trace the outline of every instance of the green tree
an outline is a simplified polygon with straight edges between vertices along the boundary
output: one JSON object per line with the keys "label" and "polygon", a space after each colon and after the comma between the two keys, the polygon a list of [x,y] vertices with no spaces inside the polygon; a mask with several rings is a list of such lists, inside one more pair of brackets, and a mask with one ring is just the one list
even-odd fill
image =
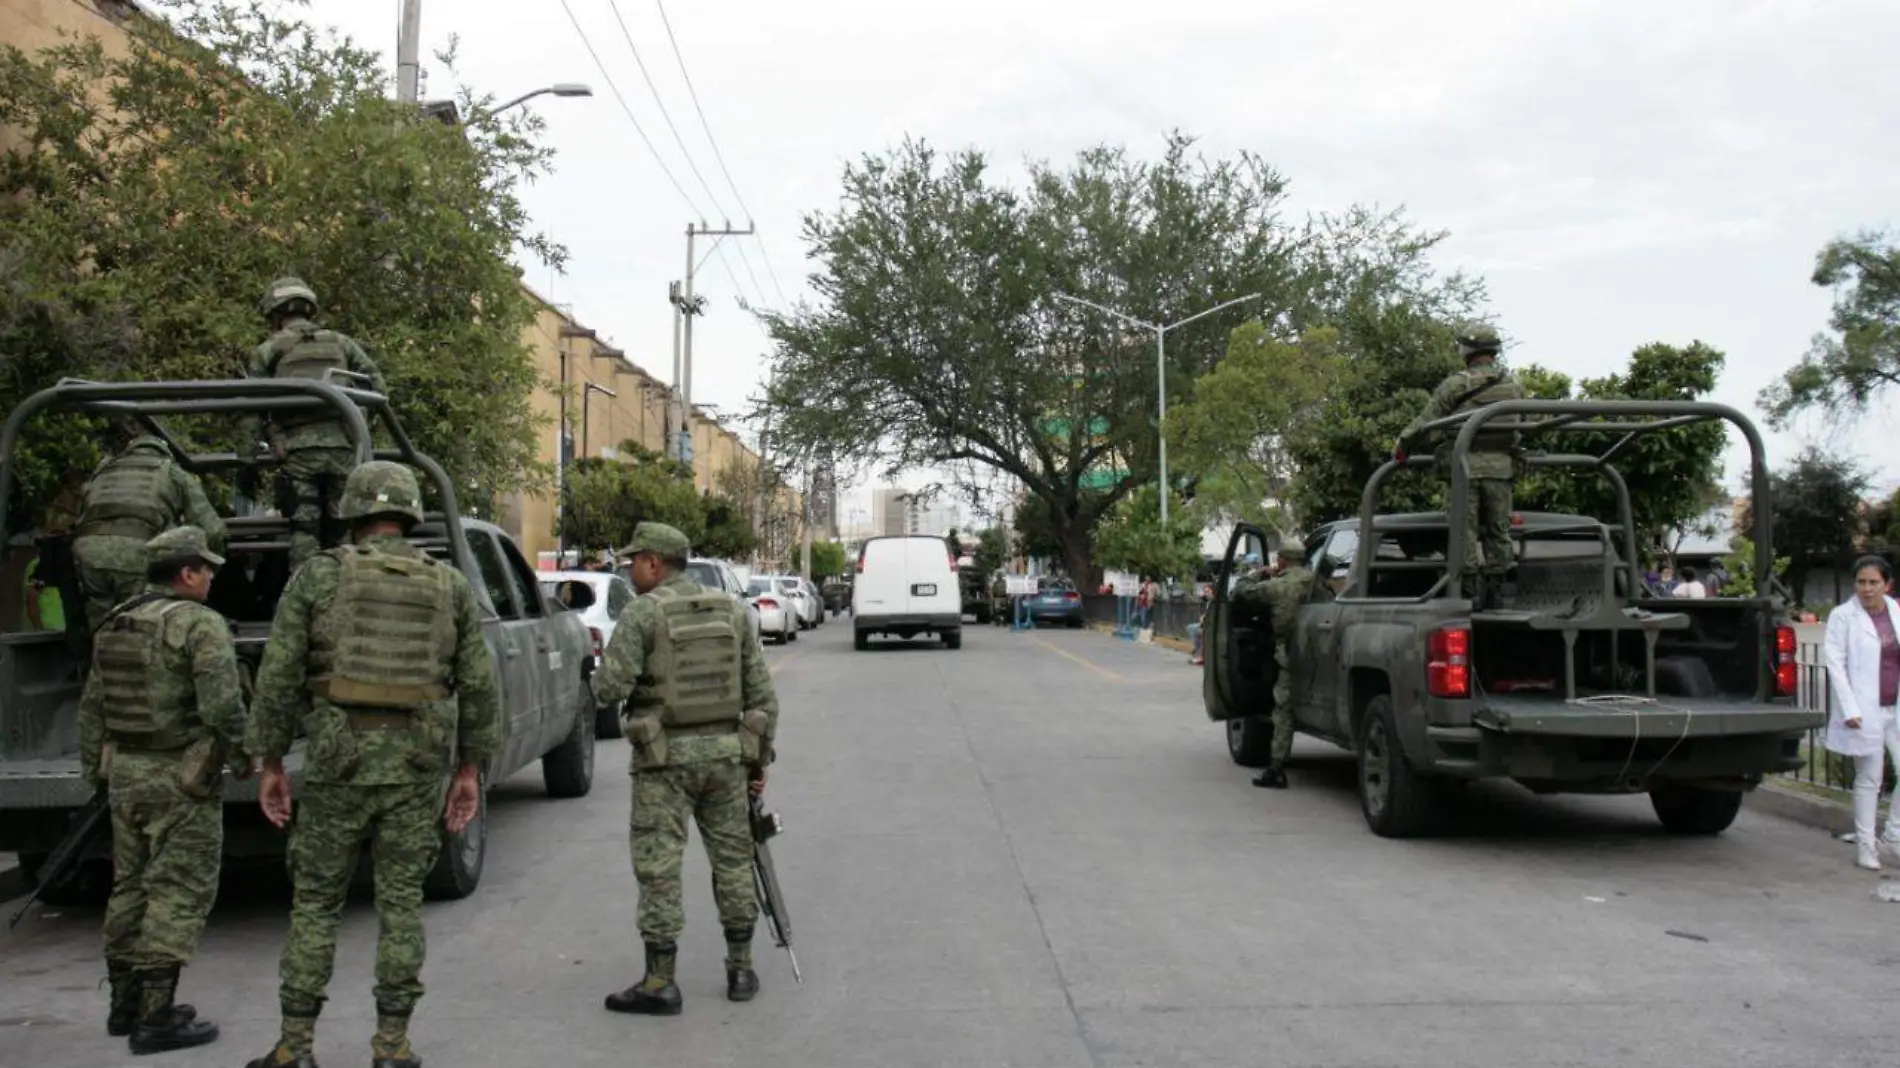
{"label": "green tree", "polygon": [[584,458],[569,464],[564,474],[561,520],[571,542],[586,550],[620,547],[631,541],[635,527],[642,521],[660,521],[680,529],[704,553],[707,515],[700,496],[694,491],[691,467],[645,448],[630,440],[622,443],[618,459]]}
{"label": "green tree", "polygon": [[1804,359],[1761,393],[1760,402],[1775,427],[1785,426],[1796,414],[1814,409],[1835,416],[1862,412],[1882,393],[1900,383],[1900,242],[1883,232],[1865,232],[1829,243],[1817,256],[1811,282],[1836,292],[1829,323],[1834,334],[1816,334]]}
{"label": "green tree", "polygon": [[1108,508],[1159,473],[1154,335],[1054,297],[1062,292],[1150,322],[1171,324],[1244,294],[1261,293],[1264,299],[1186,325],[1167,336],[1165,373],[1170,395],[1178,396],[1223,358],[1230,328],[1253,316],[1302,330],[1351,300],[1374,305],[1429,279],[1419,268],[1432,241],[1389,217],[1357,212],[1296,229],[1282,219],[1284,180],[1257,156],[1209,162],[1191,154],[1191,139],[1175,134],[1158,161],[1141,162],[1116,147],[1088,148],[1065,171],[1034,160],[1021,191],[995,183],[981,151],[942,156],[919,142],[846,166],[841,206],[805,219],[818,303],[762,317],[775,342],[775,382],[764,402],[785,441],[832,444],[840,455],[882,459],[890,471],[967,462],[1011,476],[1027,489],[1039,522],[1018,525],[1031,543],[1046,538],[1078,583],[1093,578],[1092,531]]}
{"label": "green tree", "polygon": [[719,494],[707,493],[701,499],[705,522],[704,532],[696,546],[696,551],[705,556],[728,560],[738,560],[748,558],[758,545],[758,537],[751,524],[749,506]]}
{"label": "green tree", "polygon": [[1182,469],[1195,472],[1194,501],[1197,511],[1208,518],[1233,517],[1287,531],[1299,528],[1296,512],[1286,506],[1295,473],[1289,442],[1310,431],[1323,410],[1324,399],[1340,387],[1346,364],[1338,349],[1338,331],[1320,327],[1294,343],[1276,340],[1261,323],[1248,323],[1232,331],[1226,356],[1211,372],[1195,381],[1191,400],[1169,411],[1169,443]]}
{"label": "green tree", "polygon": [[1192,580],[1201,563],[1200,549],[1201,521],[1178,495],[1170,502],[1170,516],[1165,528],[1159,518],[1159,487],[1151,485],[1138,488],[1120,501],[1097,530],[1096,557],[1106,567],[1146,577]]}
{"label": "green tree", "polygon": [[847,558],[843,545],[834,541],[814,541],[812,548],[812,558],[811,573],[814,578],[842,575],[845,571]]}
{"label": "green tree", "polygon": [[985,577],[1003,569],[1010,554],[1007,535],[1003,527],[994,526],[983,529],[979,534],[979,542],[975,557],[976,565]]}
{"label": "green tree", "polygon": [[[1723,596],[1744,597],[1758,596],[1758,586],[1755,575],[1755,542],[1744,535],[1732,539],[1730,552],[1723,557],[1723,563],[1730,576],[1722,592]],[[1774,573],[1777,578],[1786,578],[1791,560],[1786,556],[1777,556],[1774,561]]]}
{"label": "green tree", "polygon": [[[0,386],[1,407],[62,377],[176,379],[237,377],[265,332],[255,303],[270,278],[292,272],[312,283],[323,302],[323,322],[361,339],[381,365],[408,434],[478,500],[505,490],[544,486],[549,471],[537,461],[538,420],[529,403],[541,377],[521,338],[535,311],[509,258],[517,250],[558,265],[563,252],[533,231],[513,188],[546,168],[551,154],[536,142],[541,124],[527,112],[488,116],[491,97],[460,91],[464,125],[451,127],[390,99],[377,53],[326,36],[256,0],[165,0],[170,23],[137,15],[126,20],[127,53],[109,55],[96,37],[78,38],[32,55],[0,48],[0,124],[18,135],[0,161],[0,253],[35,266],[32,302],[48,311],[47,329],[17,333]],[[91,449],[83,438],[39,433],[26,443],[28,470],[61,470]],[[90,341],[50,326],[101,317],[113,339]],[[135,315],[136,346],[115,331]]]}
{"label": "green tree", "polygon": [[[1854,460],[1829,455],[1810,446],[1770,477],[1772,526],[1776,554],[1788,558],[1786,576],[1797,602],[1804,603],[1808,578],[1814,569],[1850,564],[1860,530],[1862,502],[1869,481],[1867,473]],[[1743,529],[1753,529],[1752,501],[1742,518]]]}

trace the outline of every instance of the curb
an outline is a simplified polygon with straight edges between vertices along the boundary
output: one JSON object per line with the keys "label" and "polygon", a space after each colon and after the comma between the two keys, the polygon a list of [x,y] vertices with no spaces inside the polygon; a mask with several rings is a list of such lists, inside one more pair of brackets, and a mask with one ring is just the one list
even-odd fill
{"label": "curb", "polygon": [[[1191,653],[1192,647],[1191,642],[1185,640],[1157,634],[1153,636],[1151,644],[1183,653]],[[1094,632],[1113,636],[1116,629],[1114,624],[1091,622],[1087,628]]]}
{"label": "curb", "polygon": [[1851,805],[1843,801],[1834,801],[1776,785],[1765,779],[1761,785],[1749,794],[1744,806],[1836,835],[1847,834],[1854,830]]}

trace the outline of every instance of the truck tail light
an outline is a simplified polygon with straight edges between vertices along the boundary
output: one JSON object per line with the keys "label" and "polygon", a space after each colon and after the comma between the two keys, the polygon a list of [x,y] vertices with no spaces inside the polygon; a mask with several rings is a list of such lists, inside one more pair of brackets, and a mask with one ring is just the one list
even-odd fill
{"label": "truck tail light", "polygon": [[1777,696],[1796,696],[1798,687],[1798,675],[1796,659],[1797,639],[1794,627],[1784,625],[1775,627],[1774,653],[1775,691]]}
{"label": "truck tail light", "polygon": [[1468,627],[1460,625],[1444,625],[1432,631],[1428,640],[1427,684],[1429,693],[1434,697],[1460,699],[1471,697],[1470,666],[1470,649],[1471,633]]}
{"label": "truck tail light", "polygon": [[591,638],[592,654],[597,660],[602,657],[604,645],[602,630],[595,627],[589,627],[588,630]]}

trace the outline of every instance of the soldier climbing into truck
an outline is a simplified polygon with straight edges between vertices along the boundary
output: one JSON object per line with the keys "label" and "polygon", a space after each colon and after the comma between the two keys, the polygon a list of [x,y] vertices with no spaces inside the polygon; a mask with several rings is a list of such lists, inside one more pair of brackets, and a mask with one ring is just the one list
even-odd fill
{"label": "soldier climbing into truck", "polygon": [[[1719,419],[1738,429],[1750,448],[1755,575],[1772,575],[1767,468],[1759,432],[1731,406],[1692,401],[1553,401],[1509,399],[1429,420],[1418,430],[1451,438],[1441,457],[1393,458],[1371,474],[1356,517],[1319,525],[1306,536],[1314,578],[1285,636],[1262,605],[1233,597],[1228,580],[1241,559],[1266,552],[1267,535],[1244,523],[1232,535],[1208,614],[1202,694],[1210,718],[1225,722],[1230,758],[1246,767],[1269,765],[1276,687],[1289,695],[1294,728],[1356,754],[1361,811],[1373,833],[1393,838],[1425,833],[1450,815],[1461,787],[1477,779],[1510,779],[1538,793],[1646,793],[1666,829],[1708,835],[1726,829],[1763,775],[1798,767],[1803,735],[1826,717],[1795,707],[1795,639],[1782,590],[1770,579],[1751,598],[1659,599],[1645,586],[1628,489],[1612,461],[1632,438]],[[1470,550],[1471,450],[1504,433],[1520,436],[1528,451],[1516,458],[1526,469],[1604,477],[1618,500],[1614,518],[1514,511],[1507,516],[1516,576],[1494,599],[1473,597],[1462,581],[1476,563]],[[1387,515],[1379,510],[1380,490],[1398,470],[1437,466],[1450,478],[1443,512]],[[1601,453],[1559,451],[1581,435],[1615,442]],[[1288,651],[1282,668],[1273,652],[1283,637]]]}

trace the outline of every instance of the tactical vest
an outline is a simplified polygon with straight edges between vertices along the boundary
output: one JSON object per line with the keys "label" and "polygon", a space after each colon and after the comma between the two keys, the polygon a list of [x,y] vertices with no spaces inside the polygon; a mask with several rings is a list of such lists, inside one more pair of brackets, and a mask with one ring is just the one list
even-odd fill
{"label": "tactical vest", "polygon": [[690,727],[729,721],[736,725],[744,708],[741,675],[741,630],[735,625],[732,598],[722,591],[705,590],[690,594],[662,586],[645,595],[659,603],[659,619],[646,680],[642,680],[635,707],[659,707],[664,727]]}
{"label": "tactical vest", "polygon": [[75,533],[81,537],[103,533],[149,540],[170,526],[173,513],[168,501],[170,459],[148,448],[138,448],[114,459],[86,486],[84,506]]}
{"label": "tactical vest", "polygon": [[163,751],[182,749],[204,732],[196,719],[194,692],[165,677],[168,670],[162,638],[170,615],[193,602],[172,596],[156,595],[109,616],[94,638],[96,672],[105,708],[105,725],[108,738],[131,749]]}
{"label": "tactical vest", "polygon": [[[340,334],[306,323],[289,328],[272,339],[273,361],[270,366],[272,377],[322,380],[329,370],[349,371],[349,354]],[[280,426],[291,427],[331,421],[335,417],[325,413],[283,411],[274,414],[273,418]],[[354,385],[353,380],[345,378],[337,381],[339,385]]]}
{"label": "tactical vest", "polygon": [[456,642],[452,579],[447,569],[427,557],[398,555],[359,545],[336,551],[340,559],[339,589],[332,606],[340,625],[330,672],[315,688],[330,700],[342,704],[413,711],[450,695],[447,677]]}
{"label": "tactical vest", "polygon": [[[1495,403],[1524,398],[1524,392],[1520,384],[1505,370],[1494,368],[1474,373],[1468,380],[1467,390],[1453,410],[1454,414],[1488,406]],[[1487,426],[1475,436],[1471,450],[1478,452],[1509,452],[1517,447],[1519,434],[1512,430],[1493,429]]]}

